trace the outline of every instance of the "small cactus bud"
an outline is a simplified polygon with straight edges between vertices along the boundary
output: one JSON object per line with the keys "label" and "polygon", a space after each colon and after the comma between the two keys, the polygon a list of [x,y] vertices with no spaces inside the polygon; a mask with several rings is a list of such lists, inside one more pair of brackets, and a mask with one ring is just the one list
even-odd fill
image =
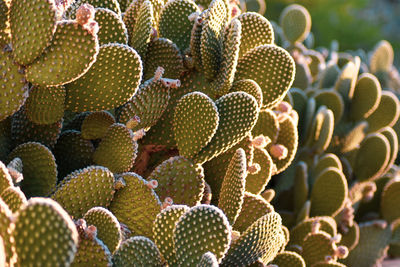
{"label": "small cactus bud", "polygon": [[10,175],[13,180],[14,184],[21,182],[23,179],[22,170],[23,172],[23,164],[21,159],[17,157],[18,158],[14,158],[7,166],[8,171]]}
{"label": "small cactus bud", "polygon": [[92,225],[91,225],[89,226],[88,226],[85,232],[88,238],[92,240],[94,240],[96,238],[97,234],[97,230],[96,226]]}
{"label": "small cactus bud", "polygon": [[240,232],[233,230],[231,234],[231,239],[233,244],[238,238],[239,240],[240,234]]}
{"label": "small cactus bud", "polygon": [[249,174],[257,174],[261,169],[260,165],[257,163],[250,165],[247,166],[247,170]]}
{"label": "small cactus bud", "polygon": [[340,234],[338,234],[334,236],[331,238],[331,243],[339,243],[341,241],[342,235]]}
{"label": "small cactus bud", "polygon": [[271,141],[271,139],[269,137],[261,135],[255,137],[251,142],[252,145],[257,148],[265,148]]}
{"label": "small cactus bud", "polygon": [[147,182],[146,186],[150,188],[150,189],[154,189],[157,188],[158,184],[157,180],[151,180]]}
{"label": "small cactus bud", "polygon": [[165,70],[164,68],[159,66],[159,68],[158,66],[155,72],[154,77],[154,79],[152,80],[157,81],[161,79],[163,74],[164,74]]}
{"label": "small cactus bud", "polygon": [[281,102],[280,102],[276,108],[276,112],[277,111],[281,113],[290,113],[292,111],[292,107],[288,102],[284,101],[283,101]]}
{"label": "small cactus bud", "polygon": [[83,26],[93,21],[93,20],[95,16],[95,10],[93,6],[89,4],[84,4],[80,6],[76,12],[76,19],[77,23]]}
{"label": "small cactus bud", "polygon": [[114,185],[115,190],[119,190],[125,187],[126,185],[126,184],[125,180],[121,177],[118,178],[117,177]]}
{"label": "small cactus bud", "polygon": [[194,21],[199,17],[200,13],[199,12],[195,12],[191,14],[188,16],[189,21],[193,22]]}
{"label": "small cactus bud", "polygon": [[180,87],[181,83],[180,80],[176,79],[175,81],[174,79],[162,78],[161,81],[163,84],[165,86],[169,88],[176,88]]}
{"label": "small cactus bud", "polygon": [[271,155],[273,157],[279,160],[282,160],[286,158],[288,154],[288,149],[284,146],[279,144],[275,144],[270,147],[269,152]]}
{"label": "small cactus bud", "polygon": [[320,230],[321,224],[319,220],[315,220],[312,224],[311,228],[312,227],[311,231],[312,233],[316,233]]}
{"label": "small cactus bud", "polygon": [[173,203],[173,199],[171,197],[167,197],[163,200],[165,201],[162,203],[162,209],[164,209],[172,205]]}
{"label": "small cactus bud", "polygon": [[375,183],[371,182],[368,182],[363,189],[362,194],[363,195],[362,200],[363,202],[367,202],[371,201],[374,196],[375,191],[376,193],[377,188]]}
{"label": "small cactus bud", "polygon": [[346,258],[348,256],[349,252],[348,248],[345,246],[341,246],[337,247],[337,248],[335,252],[335,256],[341,259],[344,258]]}

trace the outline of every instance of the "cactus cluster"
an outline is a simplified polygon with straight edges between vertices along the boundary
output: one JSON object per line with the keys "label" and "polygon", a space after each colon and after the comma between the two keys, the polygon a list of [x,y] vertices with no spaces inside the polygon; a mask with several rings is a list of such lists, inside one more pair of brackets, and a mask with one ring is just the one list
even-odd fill
{"label": "cactus cluster", "polygon": [[272,23],[258,13],[242,11],[235,1],[221,0],[204,1],[182,0],[2,0],[0,36],[2,68],[0,98],[0,266],[267,266],[367,266],[380,260],[387,251],[394,256],[400,255],[399,227],[400,213],[396,206],[399,195],[398,168],[394,165],[397,157],[400,105],[395,92],[396,79],[390,43],[381,42],[371,55],[340,53],[333,49],[312,50],[309,39],[311,20],[306,8],[296,5],[289,6],[282,14],[280,24]]}

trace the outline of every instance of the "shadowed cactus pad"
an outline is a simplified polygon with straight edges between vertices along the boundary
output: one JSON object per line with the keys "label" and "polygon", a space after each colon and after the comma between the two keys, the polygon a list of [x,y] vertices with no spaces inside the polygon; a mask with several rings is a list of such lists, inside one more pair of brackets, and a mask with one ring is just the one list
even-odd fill
{"label": "shadowed cactus pad", "polygon": [[199,262],[203,254],[210,251],[215,254],[215,255],[219,262],[223,257],[228,249],[231,241],[231,231],[229,223],[226,217],[221,210],[213,206],[207,205],[200,205],[192,208],[181,216],[174,231],[174,239],[176,255],[179,266],[193,266]]}
{"label": "shadowed cactus pad", "polygon": [[295,72],[295,64],[290,54],[281,48],[274,45],[261,45],[247,52],[243,57],[239,59],[235,76],[235,82],[244,79],[252,79],[260,86],[263,92],[263,106],[268,107],[272,107],[282,100],[286,93],[289,89],[293,81]]}
{"label": "shadowed cactus pad", "polygon": [[123,104],[135,94],[141,79],[142,71],[142,63],[140,58],[136,51],[126,45],[120,44],[108,44],[102,46],[95,62],[88,72],[79,79],[66,85],[67,94],[66,101],[66,108],[76,112],[105,110],[114,108]]}
{"label": "shadowed cactus pad", "polygon": [[52,87],[32,86],[29,92],[29,96],[25,104],[26,115],[31,122],[38,124],[51,124],[55,123],[59,121],[63,118],[65,106],[64,105],[66,93],[64,86]]}
{"label": "shadowed cactus pad", "polygon": [[113,262],[115,267],[136,266],[152,266],[156,267],[158,266],[162,266],[161,262],[161,256],[159,251],[157,247],[151,240],[146,237],[142,236],[135,236],[123,242],[120,247],[113,256]]}
{"label": "shadowed cactus pad", "polygon": [[15,228],[12,233],[15,243],[16,252],[18,255],[18,265],[22,266],[26,266],[32,263],[42,266],[48,265],[55,266],[68,266],[72,261],[77,248],[78,240],[78,234],[73,222],[67,213],[63,210],[59,204],[52,200],[40,198],[32,198],[21,209],[15,221]]}
{"label": "shadowed cactus pad", "polygon": [[[57,23],[57,28],[50,46],[46,48],[45,52],[31,64],[27,68],[26,76],[28,81],[34,84],[45,86],[56,85],[61,85],[75,80],[84,74],[92,65],[95,61],[99,50],[97,36],[89,30],[74,21],[61,21]],[[67,58],[63,55],[69,55]]]}
{"label": "shadowed cactus pad", "polygon": [[218,267],[218,261],[214,254],[210,252],[206,252],[201,258],[200,262],[195,266],[197,267]]}
{"label": "shadowed cactus pad", "polygon": [[162,210],[157,216],[154,222],[153,229],[154,235],[154,239],[156,244],[159,248],[162,255],[168,263],[170,265],[177,264],[174,249],[175,251],[174,245],[173,234],[176,224],[181,216],[188,211],[189,211],[189,207],[184,205],[173,205]]}
{"label": "shadowed cactus pad", "polygon": [[101,139],[106,135],[108,130],[109,130],[109,127],[115,123],[115,118],[109,112],[105,111],[97,111],[99,112],[94,112],[90,114],[86,117],[85,118],[82,123],[81,128],[82,137],[85,139],[90,139],[94,140],[97,139]]}
{"label": "shadowed cactus pad", "polygon": [[146,180],[155,180],[158,182],[158,186],[154,190],[161,199],[168,197],[172,198],[175,204],[184,204],[189,206],[193,206],[200,203],[203,196],[204,186],[204,176],[202,167],[194,164],[189,160],[180,156],[175,156],[161,163],[149,176]]}
{"label": "shadowed cactus pad", "polygon": [[184,95],[178,102],[175,108],[174,119],[174,130],[175,138],[180,155],[181,155],[187,158],[191,158],[210,142],[217,129],[219,120],[218,111],[214,102],[205,94],[198,92],[194,92]]}
{"label": "shadowed cactus pad", "polygon": [[23,174],[24,178],[21,183],[21,188],[28,197],[37,196],[46,196],[53,190],[56,185],[57,179],[57,172],[55,159],[51,151],[47,147],[35,142],[29,142],[20,145],[17,147],[10,153],[9,158],[11,160],[17,157],[22,160],[23,168]]}
{"label": "shadowed cactus pad", "polygon": [[12,186],[4,190],[0,195],[1,199],[5,202],[12,212],[15,213],[19,210],[22,205],[26,203],[27,200],[24,194],[19,187],[16,187]]}
{"label": "shadowed cactus pad", "polygon": [[95,151],[93,155],[93,161],[97,164],[106,167],[111,171],[115,173],[120,173],[124,172],[129,171],[133,164],[136,157],[137,149],[137,144],[133,137],[133,133],[124,125],[116,123],[110,126],[106,134]]}
{"label": "shadowed cactus pad", "polygon": [[1,121],[13,114],[24,104],[28,96],[29,87],[24,77],[24,69],[15,63],[14,63],[10,51],[6,50],[0,50],[0,68],[2,72],[0,83],[1,86],[5,88],[0,91],[0,100],[2,104],[0,106],[0,121]]}
{"label": "shadowed cactus pad", "polygon": [[79,170],[77,170],[65,177],[51,196],[51,198],[55,200],[63,206],[71,216],[78,218],[82,217],[90,208],[98,206],[107,207],[110,203],[114,194],[114,176],[108,169],[100,166],[92,166]]}

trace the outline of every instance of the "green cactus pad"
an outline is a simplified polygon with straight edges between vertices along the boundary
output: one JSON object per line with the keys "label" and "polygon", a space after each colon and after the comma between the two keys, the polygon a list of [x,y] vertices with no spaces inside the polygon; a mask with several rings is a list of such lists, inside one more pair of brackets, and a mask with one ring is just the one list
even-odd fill
{"label": "green cactus pad", "polygon": [[398,207],[398,203],[400,195],[399,193],[400,187],[400,181],[398,181],[394,180],[390,182],[385,186],[381,196],[381,200],[380,204],[381,208],[380,210],[383,218],[390,223],[396,220],[396,219],[400,218],[400,213]]}
{"label": "green cactus pad", "polygon": [[24,104],[28,96],[29,87],[24,77],[24,69],[15,63],[11,55],[11,52],[2,49],[0,53],[0,57],[1,63],[0,67],[3,71],[2,74],[1,85],[3,89],[0,92],[0,100],[2,104],[0,106],[0,121],[1,121],[13,114]]}
{"label": "green cactus pad", "polygon": [[0,161],[0,194],[5,190],[11,186],[13,185],[12,179],[6,166],[3,162]]}
{"label": "green cactus pad", "polygon": [[143,61],[146,56],[148,43],[149,43],[151,38],[152,32],[152,26],[154,18],[153,17],[153,7],[150,1],[145,0],[140,6],[137,16],[135,24],[133,30],[129,32],[129,45],[137,51],[140,56]]}
{"label": "green cactus pad", "polygon": [[366,73],[361,75],[358,80],[351,100],[350,115],[351,119],[355,121],[367,118],[374,112],[379,105],[381,98],[382,90],[379,82],[377,78],[371,74]]}
{"label": "green cactus pad", "polygon": [[344,175],[341,171],[335,168],[329,168],[326,169],[321,173],[317,177],[312,189],[311,194],[311,212],[310,216],[323,216],[321,215],[335,216],[344,206],[346,198],[348,194],[348,189],[346,177]]}
{"label": "green cactus pad", "polygon": [[121,10],[119,5],[118,0],[75,0],[69,7],[66,11],[64,15],[68,18],[71,19],[75,19],[76,17],[76,12],[79,7],[84,4],[89,4],[96,8],[103,8],[108,9],[114,12],[119,16],[121,16]]}
{"label": "green cactus pad", "polygon": [[13,263],[16,261],[15,252],[15,247],[13,243],[15,242],[12,238],[10,231],[8,230],[11,224],[13,218],[12,213],[12,212],[8,207],[6,203],[1,199],[0,200],[0,236],[4,245],[4,250],[1,252],[5,252],[5,257],[8,263]]}
{"label": "green cactus pad", "polygon": [[304,260],[298,253],[290,251],[286,251],[278,253],[271,263],[276,265],[280,267],[306,267],[305,261]]}
{"label": "green cactus pad", "polygon": [[228,93],[232,86],[233,82],[239,55],[239,51],[241,36],[242,29],[241,24],[239,20],[233,20],[226,30],[224,40],[222,52],[221,62],[220,69],[218,73],[214,82],[213,88],[216,95],[221,96]]}
{"label": "green cactus pad", "polygon": [[134,173],[125,173],[121,176],[127,185],[118,191],[116,193],[109,209],[117,218],[119,222],[125,224],[132,231],[132,235],[143,235],[153,239],[153,232],[152,225],[157,215],[161,210],[161,203],[154,190],[149,187],[148,182],[138,175]]}
{"label": "green cactus pad", "polygon": [[55,200],[62,205],[67,212],[74,218],[81,218],[90,208],[98,206],[107,207],[110,203],[114,194],[114,176],[108,169],[100,166],[92,166],[79,170],[77,170],[65,177],[51,196],[51,198]]}
{"label": "green cactus pad", "polygon": [[197,267],[218,267],[218,261],[216,257],[213,253],[209,252],[206,252],[201,258],[199,262],[196,266]]}
{"label": "green cactus pad", "polygon": [[239,148],[235,153],[230,162],[227,169],[222,185],[219,197],[218,207],[222,210],[227,217],[232,226],[235,222],[236,218],[238,217],[244,200],[244,196],[246,183],[247,168],[246,155],[243,149]]}
{"label": "green cactus pad", "polygon": [[[332,167],[337,169],[341,171],[343,170],[342,164],[340,160],[336,154],[331,153],[327,153],[322,155],[321,155],[317,162],[316,163],[313,169],[314,176],[318,176],[321,173],[327,168]],[[312,184],[314,183],[313,181]]]}
{"label": "green cactus pad", "polygon": [[[65,115],[67,116],[63,117],[67,119],[62,129],[63,131],[72,130],[81,131],[81,127],[84,120],[91,112],[88,111],[80,113],[77,113],[66,110],[65,113]],[[68,116],[71,116],[69,119]]]}
{"label": "green cactus pad", "polygon": [[86,74],[79,79],[71,83],[66,86],[67,93],[66,102],[67,109],[77,112],[107,110],[117,107],[123,104],[131,98],[135,94],[141,79],[142,71],[142,63],[139,56],[136,51],[126,45],[120,44],[108,44],[101,47],[95,63]]}
{"label": "green cactus pad", "polygon": [[223,44],[225,25],[228,16],[227,11],[227,7],[225,4],[224,0],[213,0],[210,4],[208,8],[208,12],[206,13],[202,28],[200,49],[201,53],[201,59],[203,66],[203,71],[205,76],[209,79],[213,79],[217,74],[220,67],[222,56]]}
{"label": "green cactus pad", "polygon": [[194,67],[200,72],[203,68],[201,57],[201,38],[204,18],[208,10],[205,10],[196,18],[192,29],[191,31],[190,46],[190,52],[192,56],[193,62]]}
{"label": "green cactus pad", "polygon": [[389,72],[391,69],[393,64],[394,58],[394,53],[393,48],[389,42],[385,40],[383,40],[377,44],[373,52],[370,57],[369,61],[370,69],[372,73],[385,72]]}
{"label": "green cactus pad", "polygon": [[[56,30],[57,11],[55,1],[47,0],[30,0],[28,1],[11,1],[9,18],[11,33],[11,39],[14,59],[21,65],[27,65],[33,62],[36,58],[40,56],[47,46],[49,46]],[[35,18],[34,22],[32,24],[33,18]]]}
{"label": "green cactus pad", "polygon": [[226,151],[242,140],[251,130],[255,124],[257,119],[259,110],[255,98],[244,92],[234,92],[223,96],[216,101],[216,105],[219,113],[219,124],[216,132],[210,142],[193,158],[196,163],[202,163],[211,159]]}
{"label": "green cactus pad", "polygon": [[102,207],[94,207],[86,212],[83,218],[86,221],[87,225],[94,225],[97,229],[97,236],[107,247],[113,254],[119,246],[122,240],[122,235],[119,222],[115,216],[108,210]]}
{"label": "green cactus pad", "polygon": [[[285,118],[280,122],[279,127],[280,128],[276,144],[282,145],[286,148],[288,152],[286,157],[282,159],[275,158],[271,155],[274,163],[276,166],[276,170],[273,174],[277,174],[283,171],[290,165],[294,158],[296,154],[298,145],[298,135],[297,126],[291,117],[285,114]],[[269,153],[272,144],[271,144],[268,148]]]}
{"label": "green cactus pad", "polygon": [[1,44],[10,43],[9,22],[8,24],[9,5],[7,1],[5,0],[1,0],[0,3],[0,42]]}
{"label": "green cactus pad", "polygon": [[221,266],[233,266],[244,267],[257,261],[260,256],[263,262],[268,263],[273,260],[278,253],[285,240],[282,229],[282,220],[279,214],[275,212],[271,212],[261,217],[250,226],[230,248],[222,262]]}
{"label": "green cactus pad", "polygon": [[15,213],[19,210],[22,205],[26,203],[26,198],[24,194],[19,187],[10,186],[10,187],[3,191],[0,195],[1,198],[7,205],[12,212]]}
{"label": "green cactus pad", "polygon": [[108,130],[110,126],[116,122],[114,117],[109,112],[105,111],[97,111],[90,114],[84,118],[81,128],[82,138],[91,140],[100,139],[101,139],[106,136]]}
{"label": "green cactus pad", "polygon": [[244,196],[244,200],[239,215],[236,220],[234,226],[233,224],[233,229],[238,231],[243,232],[253,224],[253,223],[266,214],[274,211],[273,206],[266,201],[262,196],[249,193],[245,192]]}
{"label": "green cactus pad", "polygon": [[93,163],[92,157],[94,152],[94,147],[91,141],[83,139],[81,133],[77,131],[73,130],[67,130],[62,133],[58,139],[53,151],[56,159],[58,173],[58,177],[61,179],[67,175],[75,170],[87,167]]}
{"label": "green cactus pad", "polygon": [[191,32],[193,27],[193,22],[188,18],[192,13],[200,11],[197,6],[193,1],[189,0],[174,0],[166,3],[162,10],[160,15],[159,26],[159,33],[160,37],[169,39],[178,46],[178,47],[182,52],[189,48]]}
{"label": "green cactus pad", "polygon": [[309,233],[304,239],[302,247],[302,252],[301,254],[305,261],[308,267],[315,263],[322,261],[324,261],[326,257],[330,257],[334,258],[335,252],[335,245],[332,241],[330,235],[322,231],[315,233]]}
{"label": "green cactus pad", "polygon": [[193,92],[186,95],[179,100],[175,109],[173,126],[174,124],[174,130],[175,138],[180,155],[181,155],[187,158],[191,158],[210,142],[216,132],[218,127],[219,119],[217,107],[213,101],[205,94],[198,92]]}
{"label": "green cactus pad", "polygon": [[307,146],[312,150],[317,152],[315,153],[321,153],[327,149],[331,142],[333,134],[334,128],[334,115],[332,111],[324,106],[321,106],[317,111],[315,115],[313,123],[309,132],[307,133],[309,134],[305,144]]}
{"label": "green cactus pad", "polygon": [[309,191],[308,178],[308,168],[306,163],[302,161],[299,161],[295,166],[294,182],[293,203],[294,208],[294,212],[298,214],[304,205],[308,198]]}
{"label": "green cactus pad", "polygon": [[259,14],[254,12],[244,12],[236,18],[241,22],[242,28],[242,34],[240,46],[239,57],[241,57],[249,51],[254,48],[261,45],[270,44],[274,44],[274,34],[272,26],[270,22],[266,18]]}
{"label": "green cactus pad", "polygon": [[355,61],[349,61],[343,68],[335,84],[334,89],[340,93],[346,103],[347,102],[349,97],[351,98],[357,81],[359,69],[360,67],[360,60],[357,56]]}
{"label": "green cactus pad", "polygon": [[9,160],[19,157],[22,161],[23,165],[23,174],[24,178],[21,183],[21,187],[27,197],[38,196],[46,196],[53,190],[56,185],[57,179],[57,172],[55,159],[51,151],[47,147],[35,142],[28,142],[18,146],[9,154]]}
{"label": "green cactus pad", "polygon": [[390,146],[390,155],[389,160],[386,167],[385,172],[387,172],[392,166],[395,162],[399,149],[398,135],[397,134],[394,129],[393,129],[390,127],[384,127],[386,128],[382,128],[380,132],[382,134],[386,137],[389,142]]}
{"label": "green cactus pad", "polygon": [[[168,105],[170,97],[170,88],[161,80],[151,80],[145,83],[140,86],[138,91],[121,109],[119,116],[119,122],[125,124],[134,131],[144,128],[148,128],[156,124],[165,111]],[[136,115],[140,120],[135,127],[130,126],[130,121],[135,118]]]}
{"label": "green cactus pad", "polygon": [[242,91],[247,93],[255,98],[260,108],[262,107],[263,99],[263,94],[261,89],[259,85],[254,81],[250,79],[245,79],[243,80],[237,81],[234,83],[232,85],[230,92],[233,92]]}
{"label": "green cactus pad", "polygon": [[16,112],[12,118],[11,133],[12,139],[14,146],[28,142],[38,142],[50,148],[52,148],[56,143],[60,133],[62,125],[62,120],[52,124],[42,125],[36,124],[30,121],[27,116],[24,106],[17,112]]}
{"label": "green cactus pad", "polygon": [[[78,226],[79,240],[78,246],[78,250],[75,255],[74,260],[71,265],[71,267],[99,266],[103,266],[106,267],[111,266],[111,254],[109,250],[105,244],[92,233],[88,234],[86,232],[81,226]],[[82,226],[86,227],[86,225]]]}
{"label": "green cactus pad", "polygon": [[308,35],[311,29],[311,16],[306,8],[297,4],[293,4],[285,8],[282,12],[280,18],[280,25],[282,28],[285,37],[289,42],[293,44],[304,41]]}
{"label": "green cactus pad", "polygon": [[248,173],[246,180],[246,191],[255,194],[260,194],[264,189],[270,180],[273,170],[273,162],[271,157],[265,149],[254,148],[254,153],[253,164],[259,164],[260,168],[260,171],[256,173]]}
{"label": "green cactus pad", "polygon": [[276,142],[277,138],[278,138],[279,128],[279,122],[276,114],[270,109],[265,109],[260,111],[258,119],[256,124],[252,130],[252,136],[256,137],[260,135],[262,135],[270,138],[272,142]]}
{"label": "green cactus pad", "polygon": [[382,172],[386,167],[389,160],[390,154],[390,146],[389,142],[386,137],[381,134],[377,133],[367,135],[362,142],[358,151],[356,157],[353,169],[354,174],[358,181],[374,180],[380,176]]}
{"label": "green cactus pad", "polygon": [[182,56],[177,45],[168,39],[162,38],[158,38],[153,40],[148,44],[148,48],[144,68],[143,80],[147,80],[153,77],[155,72],[158,67],[163,67],[165,71],[163,76],[172,79],[179,79],[184,70]]}
{"label": "green cactus pad", "polygon": [[[13,117],[8,117],[8,118],[2,121],[0,121],[0,161],[6,161],[8,155],[12,148],[11,126],[11,118]],[[1,184],[0,186],[0,191],[1,189]]]}
{"label": "green cactus pad", "polygon": [[29,96],[25,104],[26,115],[31,122],[38,124],[52,124],[58,122],[64,115],[64,105],[66,93],[64,86],[54,87],[47,87],[35,86],[30,89]]}
{"label": "green cactus pad", "polygon": [[174,203],[179,204],[185,204],[189,206],[193,206],[200,203],[203,196],[204,186],[204,176],[202,167],[198,165],[194,165],[192,162],[181,156],[173,157],[161,163],[149,176],[146,180],[155,180],[158,182],[158,186],[154,190],[161,199],[168,197],[172,198]]}
{"label": "green cactus pad", "polygon": [[168,264],[172,266],[175,264],[177,264],[174,249],[173,231],[174,231],[176,224],[181,216],[188,211],[189,211],[189,207],[182,205],[172,205],[162,210],[157,216],[155,220],[153,225],[154,239],[157,246],[158,246],[163,257],[168,263]]}
{"label": "green cactus pad", "polygon": [[395,94],[389,91],[382,91],[380,102],[378,106],[370,116],[366,119],[369,125],[368,130],[370,132],[374,132],[382,128],[387,126],[391,127],[395,124],[399,117],[400,113],[400,102],[398,98],[397,98]]}
{"label": "green cactus pad", "polygon": [[[235,82],[244,79],[253,79],[261,88],[263,92],[263,105],[266,107],[272,107],[282,100],[289,89],[293,81],[295,73],[295,66],[294,61],[289,54],[283,49],[274,45],[261,45],[247,52],[243,57],[239,59],[235,76]],[[282,75],[276,74],[278,73],[282,73]]]}
{"label": "green cactus pad", "polygon": [[342,238],[339,244],[339,245],[343,245],[347,247],[349,250],[350,251],[355,248],[359,241],[360,231],[359,225],[355,222],[353,222],[353,225],[349,227],[348,226],[347,232],[344,233],[343,231],[341,232]]}
{"label": "green cactus pad", "polygon": [[101,141],[99,145],[96,149],[93,155],[93,160],[96,164],[107,167],[111,171],[114,173],[120,173],[128,171],[133,167],[134,161],[136,157],[137,151],[137,143],[133,138],[133,134],[126,126],[116,123],[110,126],[105,136]]}
{"label": "green cactus pad", "polygon": [[380,264],[386,255],[387,249],[390,241],[391,235],[391,230],[389,225],[384,221],[371,221],[360,224],[360,239],[357,246],[352,250],[350,252],[347,258],[341,261],[347,266],[368,267],[375,264]]}
{"label": "green cactus pad", "polygon": [[12,233],[15,243],[16,252],[18,256],[17,263],[18,266],[27,266],[34,263],[40,266],[69,266],[74,258],[78,243],[78,234],[74,224],[69,216],[58,203],[50,199],[38,198],[32,198],[21,208],[15,221],[15,227]]}
{"label": "green cactus pad", "polygon": [[198,263],[205,252],[213,252],[220,263],[228,249],[231,241],[231,231],[229,223],[226,217],[221,210],[213,206],[207,205],[199,205],[192,208],[181,216],[174,230],[174,239],[176,256],[179,266],[192,266]]}
{"label": "green cactus pad", "polygon": [[294,245],[302,246],[304,240],[307,235],[312,232],[313,227],[316,223],[320,224],[320,230],[327,233],[331,236],[335,236],[337,233],[337,225],[335,220],[331,217],[325,216],[319,217],[314,217],[304,220],[291,229],[290,233],[290,237],[289,244],[291,245],[296,244]]}
{"label": "green cactus pad", "polygon": [[344,112],[344,103],[342,98],[338,92],[334,90],[319,90],[313,97],[315,98],[317,106],[319,107],[323,105],[325,106],[333,112],[335,125],[336,124],[341,121],[341,119]]}
{"label": "green cactus pad", "polygon": [[[40,57],[27,67],[26,74],[27,80],[32,83],[43,86],[52,86],[61,85],[76,80],[86,72],[92,65],[95,61],[99,50],[97,37],[96,35],[74,21],[61,21],[57,23],[57,28],[50,46],[44,51]],[[65,55],[71,55],[66,58]]]}
{"label": "green cactus pad", "polygon": [[97,33],[99,44],[100,46],[104,44],[113,43],[127,44],[128,38],[127,30],[119,15],[112,11],[108,9],[104,8],[96,8],[94,20],[99,24],[99,32]]}
{"label": "green cactus pad", "polygon": [[151,266],[158,267],[162,266],[162,261],[160,253],[156,245],[149,238],[142,236],[135,236],[123,242],[120,247],[113,256],[113,266],[117,267],[134,266]]}

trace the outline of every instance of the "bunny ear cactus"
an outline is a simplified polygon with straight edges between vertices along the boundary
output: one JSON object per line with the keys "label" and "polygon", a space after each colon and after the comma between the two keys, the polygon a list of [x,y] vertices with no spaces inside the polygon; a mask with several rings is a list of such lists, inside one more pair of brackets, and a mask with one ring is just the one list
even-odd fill
{"label": "bunny ear cactus", "polygon": [[3,191],[0,195],[1,198],[7,205],[12,212],[15,213],[20,209],[22,205],[26,203],[27,200],[24,193],[23,193],[19,187],[10,186],[10,187]]}
{"label": "bunny ear cactus", "polygon": [[291,5],[287,7],[282,11],[280,19],[280,26],[282,27],[283,33],[285,37],[292,45],[304,41],[307,36],[310,32],[311,28],[311,16],[306,8],[302,6],[295,4],[296,5]]}
{"label": "bunny ear cactus", "polygon": [[192,266],[200,262],[203,254],[207,252],[213,252],[219,263],[229,248],[231,240],[231,230],[228,220],[222,211],[214,206],[206,205],[199,205],[192,208],[181,216],[175,227],[174,234],[174,240],[176,256],[179,266]]}
{"label": "bunny ear cactus", "polygon": [[128,40],[128,35],[126,27],[119,15],[112,11],[106,8],[95,8],[95,16],[94,20],[99,24],[99,30],[97,34],[99,43],[100,46],[104,44],[113,43],[127,44]]}
{"label": "bunny ear cactus", "polygon": [[[19,211],[13,223],[14,227],[12,234],[15,244],[15,251],[17,255],[17,265],[26,265],[33,263],[40,265],[67,266],[71,263],[77,250],[78,240],[78,234],[74,224],[69,216],[58,203],[50,199],[36,198],[31,198]],[[42,242],[46,240],[49,242]],[[41,233],[39,236],[37,233]]]}
{"label": "bunny ear cactus", "polygon": [[306,265],[303,258],[297,253],[295,252],[289,251],[286,251],[278,253],[271,263],[279,266],[284,266],[301,267],[305,267]]}

